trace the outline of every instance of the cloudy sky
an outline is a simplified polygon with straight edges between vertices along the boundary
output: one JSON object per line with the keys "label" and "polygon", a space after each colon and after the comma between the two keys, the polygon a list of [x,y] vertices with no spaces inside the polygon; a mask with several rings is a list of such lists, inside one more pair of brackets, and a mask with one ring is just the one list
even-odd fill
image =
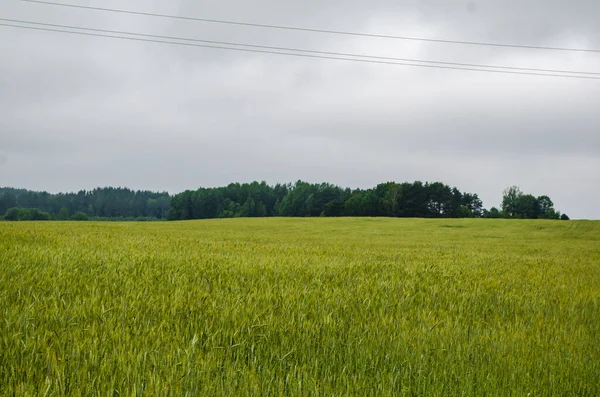
{"label": "cloudy sky", "polygon": [[[0,27],[0,185],[55,192],[115,186],[175,192],[200,187],[259,180],[271,183],[304,180],[367,188],[384,181],[440,181],[480,195],[487,208],[499,205],[503,188],[516,184],[526,192],[553,197],[557,208],[575,218],[600,218],[600,81],[460,71],[303,58],[170,45]],[[69,3],[176,15],[379,34],[600,50],[600,4],[597,0],[461,1],[443,0],[305,1],[93,0],[59,0]],[[0,18],[200,39],[416,59],[522,67],[600,72],[600,53],[555,51],[442,44],[234,26],[102,12],[5,0],[0,3]]]}

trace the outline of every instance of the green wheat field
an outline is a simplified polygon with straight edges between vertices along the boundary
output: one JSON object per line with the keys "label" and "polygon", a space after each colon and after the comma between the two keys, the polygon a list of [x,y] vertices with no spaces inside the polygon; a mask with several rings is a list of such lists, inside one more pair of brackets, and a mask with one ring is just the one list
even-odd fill
{"label": "green wheat field", "polygon": [[487,396],[600,396],[600,222],[571,221],[364,219],[270,219],[143,223],[0,222],[0,396]]}

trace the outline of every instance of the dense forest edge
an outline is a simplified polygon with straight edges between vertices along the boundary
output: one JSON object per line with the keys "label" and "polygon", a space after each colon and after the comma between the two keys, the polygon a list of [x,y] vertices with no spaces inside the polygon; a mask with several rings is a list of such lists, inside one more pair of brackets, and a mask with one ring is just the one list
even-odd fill
{"label": "dense forest edge", "polygon": [[423,218],[508,218],[531,219],[556,219],[569,220],[568,216],[554,209],[554,202],[547,196],[535,196],[523,193],[516,185],[503,190],[501,208],[485,209],[481,200],[476,193],[464,193],[441,182],[383,183],[371,189],[356,189],[344,188],[328,183],[317,184],[300,181],[294,183],[270,185],[264,182],[232,183],[224,187],[191,189],[172,196],[165,192],[137,191],[125,188],[97,188],[93,190],[53,194],[13,188],[0,188],[0,213],[5,221],[44,220],[149,221],[252,217],[400,217]]}

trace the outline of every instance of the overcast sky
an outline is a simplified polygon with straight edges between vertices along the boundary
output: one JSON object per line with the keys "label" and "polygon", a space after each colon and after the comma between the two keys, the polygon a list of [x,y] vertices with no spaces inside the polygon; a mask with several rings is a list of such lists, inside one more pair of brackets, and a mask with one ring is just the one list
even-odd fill
{"label": "overcast sky", "polygon": [[[0,26],[0,185],[56,192],[114,186],[175,192],[201,187],[264,179],[270,183],[303,180],[366,188],[385,181],[440,181],[480,195],[487,208],[500,205],[502,189],[517,184],[525,192],[553,197],[556,208],[575,218],[600,218],[600,81],[484,73],[301,58],[188,47],[25,30]],[[597,0],[461,1],[444,0],[304,1],[94,0],[63,0],[70,3],[187,16],[403,36],[596,49],[600,49],[600,4]],[[567,52],[467,46],[252,28],[82,10],[7,0],[0,2],[0,18],[4,18],[192,38],[441,61],[600,72],[600,53]]]}

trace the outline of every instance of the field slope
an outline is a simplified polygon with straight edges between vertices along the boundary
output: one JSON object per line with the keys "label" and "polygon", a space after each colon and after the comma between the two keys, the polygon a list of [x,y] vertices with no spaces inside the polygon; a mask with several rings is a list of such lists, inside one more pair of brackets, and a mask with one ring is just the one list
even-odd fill
{"label": "field slope", "polygon": [[600,222],[376,219],[277,219],[273,218],[157,223],[0,223],[0,395],[196,396],[339,395],[405,396],[527,396],[600,396]]}

